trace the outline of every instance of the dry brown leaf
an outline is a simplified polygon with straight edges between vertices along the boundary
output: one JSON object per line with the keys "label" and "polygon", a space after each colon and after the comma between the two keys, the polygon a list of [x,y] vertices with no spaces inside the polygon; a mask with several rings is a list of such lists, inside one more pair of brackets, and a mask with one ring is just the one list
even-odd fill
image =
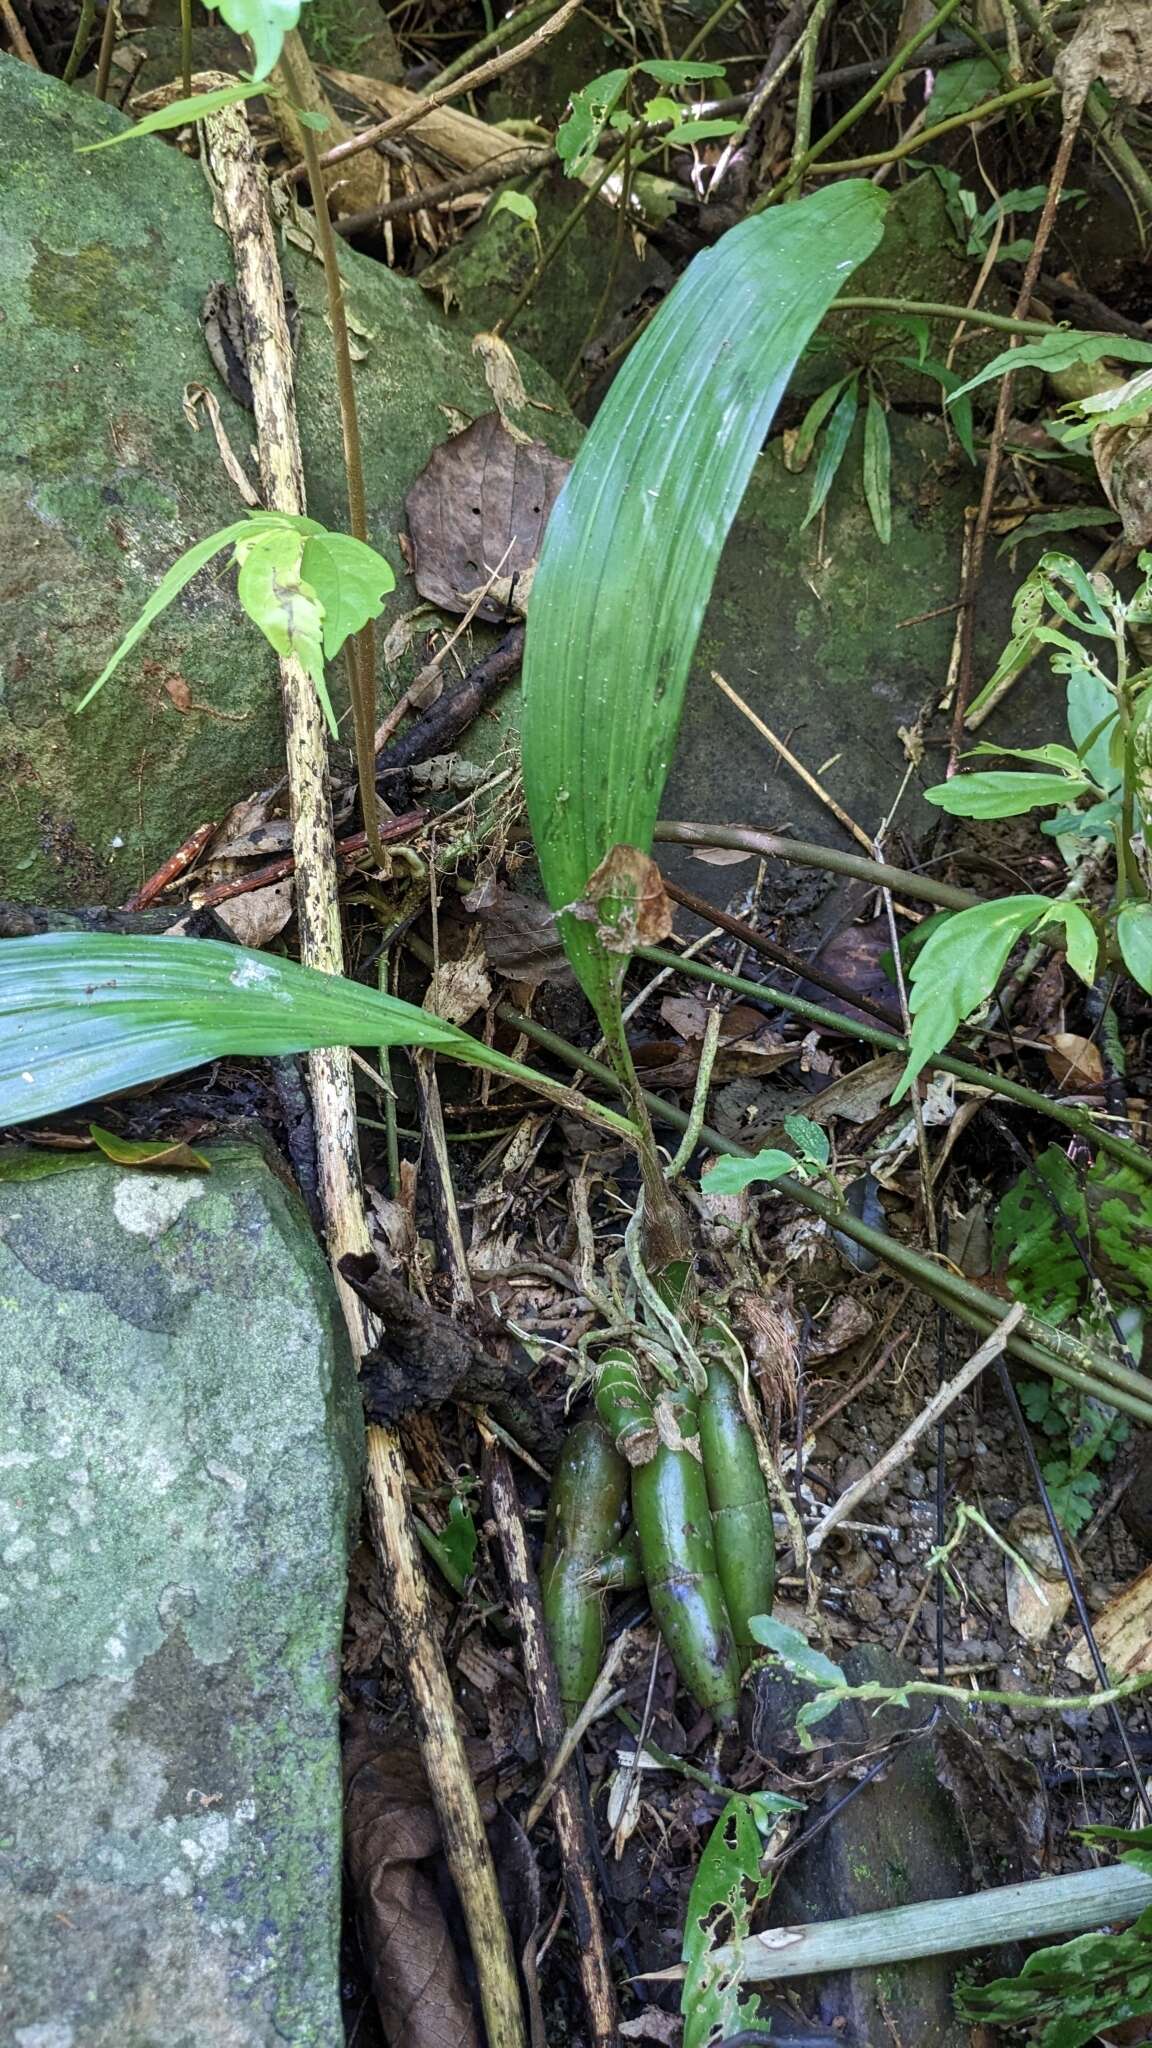
{"label": "dry brown leaf", "polygon": [[441,959],[434,973],[423,1004],[425,1010],[451,1024],[462,1025],[489,1001],[493,990],[487,971],[484,945],[478,933],[470,930],[464,953],[456,959]]}
{"label": "dry brown leaf", "polygon": [[1094,82],[1101,81],[1113,97],[1130,105],[1142,105],[1152,98],[1152,11],[1145,0],[1104,0],[1088,10],[1052,68],[1066,102],[1077,108]]}
{"label": "dry brown leaf", "polygon": [[680,2017],[650,2005],[643,2010],[636,2018],[621,2022],[616,2030],[622,2039],[634,2039],[664,2044],[664,2048],[674,2048],[681,2041],[683,2022]]}
{"label": "dry brown leaf", "polygon": [[887,1106],[905,1062],[902,1054],[887,1054],[879,1057],[834,1080],[815,1097],[806,1113],[817,1123],[825,1125],[836,1117],[854,1124],[868,1124]]}
{"label": "dry brown leaf", "polygon": [[344,1751],[345,1849],[382,2026],[390,2043],[402,2048],[479,2048],[480,2037],[458,1958],[453,1947],[431,1862],[441,1850],[440,1829],[416,1748],[363,1716],[354,1720]]}
{"label": "dry brown leaf", "polygon": [[479,920],[483,930],[485,948],[490,966],[507,979],[533,988],[545,981],[568,986],[575,981],[558,935],[554,914],[542,900],[523,895],[490,878],[463,898],[464,907]]}
{"label": "dry brown leaf", "polygon": [[507,430],[517,442],[529,445],[531,438],[508,414],[527,408],[528,400],[517,360],[511,348],[502,337],[490,332],[482,332],[475,335],[472,342],[472,353],[480,358],[488,389]]}
{"label": "dry brown leaf", "polygon": [[836,1355],[869,1333],[875,1319],[866,1304],[853,1295],[845,1294],[835,1299],[827,1311],[821,1315],[812,1332],[807,1351],[807,1360],[816,1361]]}
{"label": "dry brown leaf", "polygon": [[733,848],[700,848],[693,851],[692,858],[709,866],[724,867],[742,864],[753,857],[752,853]]}
{"label": "dry brown leaf", "polygon": [[1152,435],[1147,416],[1116,426],[1100,425],[1092,436],[1092,453],[1105,495],[1121,520],[1126,544],[1137,548],[1147,546],[1152,539]]}
{"label": "dry brown leaf", "polygon": [[1104,1082],[1104,1071],[1102,1057],[1094,1041],[1079,1034],[1068,1032],[1060,1032],[1052,1035],[1049,1048],[1045,1053],[1045,1061],[1054,1080],[1060,1085],[1081,1088],[1097,1088]]}
{"label": "dry brown leaf", "polygon": [[[547,518],[571,465],[537,441],[523,443],[513,438],[498,413],[487,414],[435,450],[408,493],[406,504],[416,587],[421,596],[451,612],[464,613],[481,585],[495,573],[520,579],[534,569]],[[507,606],[493,589],[479,604],[476,615],[491,623],[503,623]]]}
{"label": "dry brown leaf", "polygon": [[188,713],[192,708],[192,696],[190,687],[185,679],[178,675],[169,675],[164,679],[162,687],[176,710],[182,714]]}
{"label": "dry brown leaf", "polygon": [[1042,1509],[1026,1506],[1014,1516],[1006,1531],[1007,1540],[1028,1569],[1027,1574],[1013,1558],[1005,1558],[1005,1570],[1008,1617],[1013,1630],[1028,1642],[1042,1641],[1067,1612],[1072,1596],[1062,1571],[1060,1557]]}
{"label": "dry brown leaf", "polygon": [[[1093,1621],[1093,1629],[1101,1655],[1110,1675],[1117,1681],[1152,1670],[1152,1565],[1115,1596]],[[1068,1669],[1089,1682],[1095,1679],[1095,1671],[1085,1639],[1080,1635],[1067,1660]]]}
{"label": "dry brown leaf", "polygon": [[769,1415],[788,1414],[795,1410],[798,1373],[800,1326],[793,1305],[791,1290],[786,1286],[777,1286],[770,1295],[743,1291],[735,1298],[742,1329],[747,1339],[749,1353]]}
{"label": "dry brown leaf", "polygon": [[597,924],[597,935],[606,952],[632,953],[637,945],[655,945],[670,935],[673,927],[673,908],[656,863],[637,848],[625,844],[613,847],[588,879],[584,900],[567,908],[574,917]]}
{"label": "dry brown leaf", "polygon": [[264,946],[284,928],[292,915],[294,882],[288,878],[236,896],[216,906],[215,914],[241,945],[258,949]]}

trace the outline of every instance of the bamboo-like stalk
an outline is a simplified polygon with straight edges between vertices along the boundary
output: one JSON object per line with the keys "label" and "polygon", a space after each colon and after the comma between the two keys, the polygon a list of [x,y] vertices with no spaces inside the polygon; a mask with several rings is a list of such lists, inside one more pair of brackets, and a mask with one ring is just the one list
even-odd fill
{"label": "bamboo-like stalk", "polygon": [[[393,1431],[368,1430],[369,1508],[401,1667],[451,1870],[467,1922],[491,2048],[524,2048],[525,2039],[514,1957],[431,1610],[418,1547],[411,1527],[401,1446]],[[269,508],[292,514],[305,512],[305,490],[292,384],[292,356],[264,173],[252,143],[243,107],[233,107],[206,120],[207,157],[232,239],[247,342],[264,493]],[[286,658],[279,663],[297,876],[297,903],[302,959],[323,972],[340,973],[343,963],[325,734],[315,690],[299,662]],[[360,1183],[351,1058],[346,1048],[331,1048],[309,1055],[321,1198],[331,1259],[370,1249]],[[370,1316],[345,1282],[337,1282],[355,1354],[361,1359],[375,1337]]]}
{"label": "bamboo-like stalk", "polygon": [[716,1967],[737,1966],[742,1981],[763,1982],[887,1964],[1084,1931],[1136,1918],[1152,1904],[1152,1877],[1124,1863],[995,1889],[958,1898],[940,1899],[838,1921],[769,1928],[745,1941],[738,1951],[720,1951]]}

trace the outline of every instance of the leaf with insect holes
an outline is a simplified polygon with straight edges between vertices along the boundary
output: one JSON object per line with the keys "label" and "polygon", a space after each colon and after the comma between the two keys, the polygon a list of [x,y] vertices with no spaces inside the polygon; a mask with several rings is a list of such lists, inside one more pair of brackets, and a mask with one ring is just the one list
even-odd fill
{"label": "leaf with insect holes", "polygon": [[1092,790],[1092,784],[1085,779],[1067,774],[1051,774],[1016,772],[971,772],[958,775],[948,782],[930,787],[923,792],[926,799],[951,815],[985,819],[1015,817],[1043,806],[1065,803]]}
{"label": "leaf with insect holes", "polygon": [[205,0],[206,7],[218,9],[223,19],[237,34],[250,38],[256,62],[252,76],[257,82],[266,79],[280,57],[285,35],[297,27],[302,0]]}
{"label": "leaf with insect holes", "polygon": [[837,403],[826,428],[817,461],[807,509],[800,530],[805,530],[818,515],[825,503],[845,454],[858,413],[858,374],[853,374]]}
{"label": "leaf with insect holes", "polygon": [[1152,362],[1152,342],[1143,342],[1119,335],[1058,329],[1049,337],[1023,343],[997,356],[950,395],[947,402],[951,405],[984,384],[1008,373],[1035,368],[1048,375],[1055,375],[1081,365],[1090,365],[1106,358],[1142,363]]}
{"label": "leaf with insect holes", "polygon": [[[336,975],[323,974],[287,960],[219,942],[175,938],[54,933],[0,945],[0,1126],[51,1117],[66,1108],[228,1056],[275,1057],[325,1046],[425,1046],[472,1066],[504,1075],[545,1094],[555,1091],[546,1079],[422,1009]],[[612,1112],[598,1111],[596,1119],[629,1138],[633,1126]]]}
{"label": "leaf with insect holes", "polygon": [[97,142],[79,147],[75,153],[89,153],[117,146],[148,134],[173,130],[186,126],[268,90],[267,86],[255,80],[237,81],[232,85],[213,92],[191,95],[143,117],[132,126]]}
{"label": "leaf with insect holes", "polygon": [[395,576],[389,564],[375,549],[348,534],[323,531],[306,539],[300,567],[301,576],[315,593],[323,611],[323,650],[326,661],[334,659],[349,636],[358,633],[368,620],[378,617],[383,609],[384,597],[395,588]]}
{"label": "leaf with insect holes", "polygon": [[1099,943],[1092,922],[1078,905],[1029,894],[994,900],[951,915],[936,925],[912,962],[909,977],[909,1007],[913,1017],[909,1059],[892,1098],[897,1102],[928,1061],[947,1046],[961,1022],[973,1014],[994,990],[1013,947],[1023,934],[1058,922],[1064,926],[1069,964],[1084,981],[1091,982]]}
{"label": "leaf with insect holes", "polygon": [[874,392],[870,392],[865,415],[863,477],[865,495],[874,528],[882,544],[889,545],[891,538],[891,445],[886,411]]}
{"label": "leaf with insect holes", "polygon": [[[687,1904],[682,1952],[685,1975],[680,2004],[684,2023],[682,2048],[705,2048],[717,2040],[739,2034],[760,2021],[761,2011],[757,1998],[741,1992],[738,1946],[749,1933],[752,1911],[769,1890],[759,1870],[763,1844],[751,1800],[736,1793],[728,1799],[713,1828],[698,1863]],[[717,1952],[724,1947],[730,1952],[727,1963],[721,1961]]]}
{"label": "leaf with insect holes", "polygon": [[602,133],[625,90],[630,74],[628,68],[618,68],[601,75],[570,96],[569,110],[556,135],[556,150],[569,176],[578,176],[592,160]]}
{"label": "leaf with insect holes", "polygon": [[784,1116],[784,1127],[787,1135],[804,1161],[815,1168],[822,1170],[828,1166],[831,1154],[831,1146],[827,1133],[819,1124],[797,1113],[791,1113]]}
{"label": "leaf with insect holes", "polygon": [[139,641],[152,623],[175,599],[198,572],[225,547],[238,541],[250,532],[249,522],[245,520],[220,530],[197,543],[178,558],[147,601],[138,618],[120,643],[112,657],[76,707],[77,712],[84,710]]}
{"label": "leaf with insect holes", "polygon": [[[805,345],[849,275],[881,240],[885,195],[871,184],[847,179],[790,205],[745,220],[691,262],[622,366],[598,412],[547,526],[528,618],[523,680],[523,756],[525,789],[536,852],[549,901],[557,911],[584,898],[589,877],[614,845],[649,851],[678,727],[685,686],[719,557],[784,388]],[[561,936],[575,971],[602,1016],[616,1005],[624,956],[606,956],[592,928],[561,914]]]}

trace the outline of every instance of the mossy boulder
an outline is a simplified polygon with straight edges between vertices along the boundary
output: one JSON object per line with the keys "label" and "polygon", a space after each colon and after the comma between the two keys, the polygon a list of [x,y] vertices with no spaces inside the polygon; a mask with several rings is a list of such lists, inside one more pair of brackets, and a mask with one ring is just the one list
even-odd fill
{"label": "mossy boulder", "polygon": [[[0,122],[4,135],[0,302],[3,307],[4,401],[0,431],[0,764],[7,799],[0,815],[0,892],[47,903],[124,899],[192,828],[282,772],[276,662],[238,609],[231,580],[203,572],[85,714],[73,708],[171,563],[188,545],[244,514],[206,426],[195,433],[182,409],[189,383],[213,388],[234,450],[247,462],[253,422],[219,384],[199,328],[199,308],[209,284],[232,275],[230,241],[216,225],[202,168],[156,137],[82,156],[76,150],[125,130],[123,116],[7,58],[0,58]],[[384,626],[415,602],[400,549],[404,494],[456,414],[479,415],[492,405],[467,333],[454,334],[419,289],[352,251],[342,258],[364,360],[356,367],[372,538],[398,574]],[[302,308],[297,394],[311,513],[334,527],[347,523],[340,432],[320,265],[288,241],[283,266]],[[572,453],[579,429],[564,409],[533,414],[535,430]],[[555,386],[527,360],[525,378],[532,395],[558,403]]]}
{"label": "mossy boulder", "polygon": [[358,1503],[363,1439],[358,1386],[332,1281],[299,1199],[255,1145],[210,1146],[210,1173],[131,1173],[99,1158],[12,1149],[0,1155],[0,1292],[5,1394],[0,1425],[0,1777],[6,1792],[0,1856],[0,2040],[36,2048],[334,2048],[342,2038],[338,1992],[341,1800],[337,1720],[338,1667],[350,1529]]}

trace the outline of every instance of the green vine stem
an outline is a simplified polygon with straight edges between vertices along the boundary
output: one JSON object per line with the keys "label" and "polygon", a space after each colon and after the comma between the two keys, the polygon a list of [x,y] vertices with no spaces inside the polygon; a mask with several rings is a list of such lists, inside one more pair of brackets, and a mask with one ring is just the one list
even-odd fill
{"label": "green vine stem", "polygon": [[859,173],[897,162],[947,134],[1000,114],[1015,104],[1049,97],[1056,89],[1050,80],[1042,80],[1019,86],[908,137],[889,149],[854,158],[825,162],[810,166],[810,174],[818,176],[839,176]]}
{"label": "green vine stem", "polygon": [[[343,440],[350,532],[354,538],[368,545],[365,483],[354,376],[337,248],[315,134],[307,121],[302,121],[300,132],[325,277],[329,323],[332,335]],[[348,671],[353,714],[359,788],[365,833],[373,857],[384,866],[375,780],[375,624],[370,620],[348,644]],[[279,63],[290,98],[297,107],[302,104],[300,83],[291,49],[292,35],[286,36]]]}
{"label": "green vine stem", "polygon": [[[1077,1133],[1146,1178],[1152,1181],[1152,1159],[1143,1149],[1096,1121],[1089,1111],[1044,1095],[1006,1077],[992,1073],[973,1063],[937,1053],[928,1062],[929,1067],[1014,1102]],[[637,948],[637,956],[744,995],[773,1004],[816,1025],[850,1035],[881,1050],[908,1054],[907,1040],[878,1026],[852,1019],[799,996],[783,993],[768,983],[756,983],[662,948]]]}
{"label": "green vine stem", "polygon": [[96,13],[96,0],[83,0],[73,42],[62,76],[62,81],[66,86],[74,83],[78,69],[91,35]]}
{"label": "green vine stem", "polygon": [[1050,337],[1058,330],[1052,321],[1018,319],[977,308],[942,302],[928,302],[909,299],[850,295],[838,298],[832,310],[872,310],[906,316],[919,316],[966,322],[1013,334],[1028,335],[1040,338]]}
{"label": "green vine stem", "polygon": [[[538,259],[537,263],[506,313],[497,320],[492,331],[497,336],[505,335],[533,295],[545,273],[592,202],[599,194],[613,173],[620,169],[631,149],[633,137],[630,129],[622,143],[606,163],[592,184],[587,186],[579,200],[566,217]],[[625,206],[625,195],[621,195],[621,205]]]}
{"label": "green vine stem", "polygon": [[946,909],[962,910],[975,907],[983,900],[973,892],[860,855],[749,827],[662,820],[655,826],[655,840],[684,846],[739,850],[826,870]]}
{"label": "green vine stem", "polygon": [[185,99],[191,95],[192,59],[192,0],[180,0],[181,54],[181,68],[182,92]]}
{"label": "green vine stem", "polygon": [[811,166],[826,155],[834,143],[858,121],[881,98],[912,56],[956,10],[960,0],[945,0],[933,16],[904,43],[890,62],[862,96],[789,170],[777,184],[759,198],[751,210],[756,213],[782,198],[807,172]]}

